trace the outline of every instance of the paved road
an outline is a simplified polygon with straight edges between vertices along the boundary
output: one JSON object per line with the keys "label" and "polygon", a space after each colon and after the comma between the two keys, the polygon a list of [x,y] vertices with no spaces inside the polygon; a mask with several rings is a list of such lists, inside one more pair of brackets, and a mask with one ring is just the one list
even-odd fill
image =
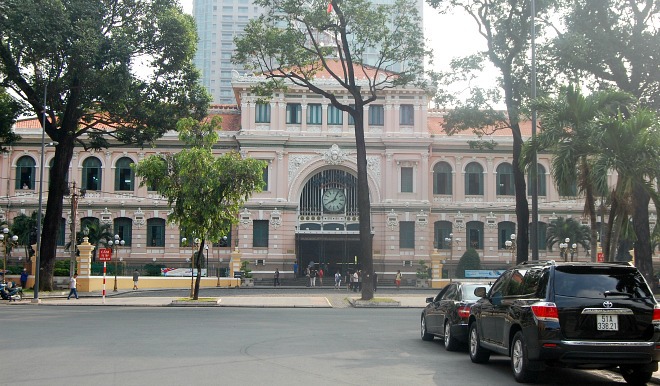
{"label": "paved road", "polygon": [[[3,328],[0,340],[3,353],[1,385],[146,385],[217,384],[322,385],[510,385],[514,383],[507,358],[494,357],[488,365],[473,365],[465,352],[447,353],[439,340],[430,343],[421,341],[418,332],[419,308],[390,309],[324,308],[285,309],[281,308],[203,308],[72,306],[45,307],[33,305],[0,308],[0,324]],[[558,369],[546,373],[539,384],[621,384],[622,379],[613,373],[605,371],[583,371]]]}

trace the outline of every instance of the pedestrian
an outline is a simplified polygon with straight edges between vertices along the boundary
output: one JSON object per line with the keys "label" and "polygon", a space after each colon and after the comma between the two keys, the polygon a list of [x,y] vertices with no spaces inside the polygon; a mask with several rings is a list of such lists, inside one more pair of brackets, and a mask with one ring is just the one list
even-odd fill
{"label": "pedestrian", "polygon": [[341,277],[342,277],[340,272],[338,271],[336,271],[335,276],[335,288],[338,289],[341,287]]}
{"label": "pedestrian", "polygon": [[279,286],[280,286],[280,282],[279,279],[280,273],[278,268],[275,269],[274,278],[274,287]]}
{"label": "pedestrian", "polygon": [[395,276],[395,284],[397,289],[401,288],[400,287],[402,276],[402,275],[400,271],[401,270],[397,270],[397,272]]}
{"label": "pedestrian", "polygon": [[358,274],[357,279],[357,283],[358,291],[361,291],[361,289],[363,278],[362,276],[363,274],[361,270],[360,270],[356,273]]}
{"label": "pedestrian", "polygon": [[77,274],[75,274],[70,278],[69,289],[70,287],[70,292],[67,298],[68,301],[72,295],[75,295],[75,298],[78,299],[77,286]]}
{"label": "pedestrian", "polygon": [[307,282],[307,287],[311,287],[312,282],[311,277],[311,271],[309,267],[305,269],[305,274],[307,278],[308,284]]}
{"label": "pedestrian", "polygon": [[138,288],[139,273],[137,269],[135,269],[133,273],[133,281],[134,283],[133,290],[137,290]]}
{"label": "pedestrian", "polygon": [[317,271],[313,268],[311,268],[310,271],[310,286],[313,287],[316,285]]}
{"label": "pedestrian", "polygon": [[297,278],[298,270],[298,265],[297,260],[295,263],[294,261],[293,268],[293,274],[295,280]]}
{"label": "pedestrian", "polygon": [[358,272],[357,270],[353,272],[352,279],[352,288],[353,292],[357,292],[358,285],[358,281],[359,275],[358,277]]}
{"label": "pedestrian", "polygon": [[20,278],[20,282],[21,288],[25,288],[24,289],[27,287],[28,273],[26,269],[24,268],[21,273]]}
{"label": "pedestrian", "polygon": [[319,268],[318,275],[320,286],[323,286],[323,282],[324,272],[323,268]]}
{"label": "pedestrian", "polygon": [[373,291],[376,292],[377,290],[377,282],[378,276],[376,272],[374,270],[372,278],[373,284]]}

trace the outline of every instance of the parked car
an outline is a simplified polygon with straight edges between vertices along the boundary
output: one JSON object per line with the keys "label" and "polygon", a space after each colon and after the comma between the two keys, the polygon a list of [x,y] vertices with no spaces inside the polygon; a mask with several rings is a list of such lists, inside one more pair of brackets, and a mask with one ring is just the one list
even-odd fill
{"label": "parked car", "polygon": [[469,318],[469,356],[474,363],[487,363],[492,352],[510,356],[514,378],[519,382],[532,382],[547,365],[580,368],[607,368],[619,366],[623,377],[630,384],[645,384],[657,370],[660,357],[660,308],[644,278],[636,268],[627,264],[607,263],[542,263],[534,262],[516,266],[503,273],[488,291],[486,287],[475,288],[475,295],[482,298],[472,306]]}
{"label": "parked car", "polygon": [[421,338],[426,341],[433,340],[435,336],[443,338],[445,349],[449,351],[454,351],[460,348],[462,344],[467,343],[467,324],[471,305],[475,303],[479,298],[473,294],[476,287],[483,287],[490,288],[490,285],[482,283],[469,283],[453,282],[443,288],[436,297],[430,297],[426,299],[427,305],[422,312],[421,317]]}

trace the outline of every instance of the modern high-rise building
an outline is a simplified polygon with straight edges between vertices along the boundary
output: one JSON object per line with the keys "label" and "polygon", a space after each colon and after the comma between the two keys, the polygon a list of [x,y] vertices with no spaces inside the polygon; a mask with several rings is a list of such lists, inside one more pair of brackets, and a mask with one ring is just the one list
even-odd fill
{"label": "modern high-rise building", "polygon": [[[193,0],[193,15],[196,21],[199,40],[195,63],[201,72],[201,80],[203,85],[211,95],[214,104],[232,104],[236,103],[231,83],[233,69],[241,72],[242,68],[231,63],[231,58],[235,48],[233,38],[243,31],[249,20],[262,14],[263,9],[253,4],[252,0]],[[420,28],[423,23],[423,0],[414,0],[420,16]],[[367,52],[364,59],[368,64],[375,63],[377,56],[376,52]],[[371,0],[377,4],[393,4],[396,0]],[[401,70],[396,66],[388,69],[394,71]]]}

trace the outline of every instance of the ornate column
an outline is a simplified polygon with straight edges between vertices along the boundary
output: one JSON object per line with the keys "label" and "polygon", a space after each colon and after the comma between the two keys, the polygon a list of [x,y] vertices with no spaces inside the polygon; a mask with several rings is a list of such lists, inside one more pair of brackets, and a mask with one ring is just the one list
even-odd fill
{"label": "ornate column", "polygon": [[91,279],[91,260],[92,252],[96,247],[88,242],[88,237],[84,237],[82,244],[78,245],[79,255],[76,259],[77,261],[78,272],[77,272],[79,276],[78,281],[78,290],[82,292],[88,292],[92,290]]}

